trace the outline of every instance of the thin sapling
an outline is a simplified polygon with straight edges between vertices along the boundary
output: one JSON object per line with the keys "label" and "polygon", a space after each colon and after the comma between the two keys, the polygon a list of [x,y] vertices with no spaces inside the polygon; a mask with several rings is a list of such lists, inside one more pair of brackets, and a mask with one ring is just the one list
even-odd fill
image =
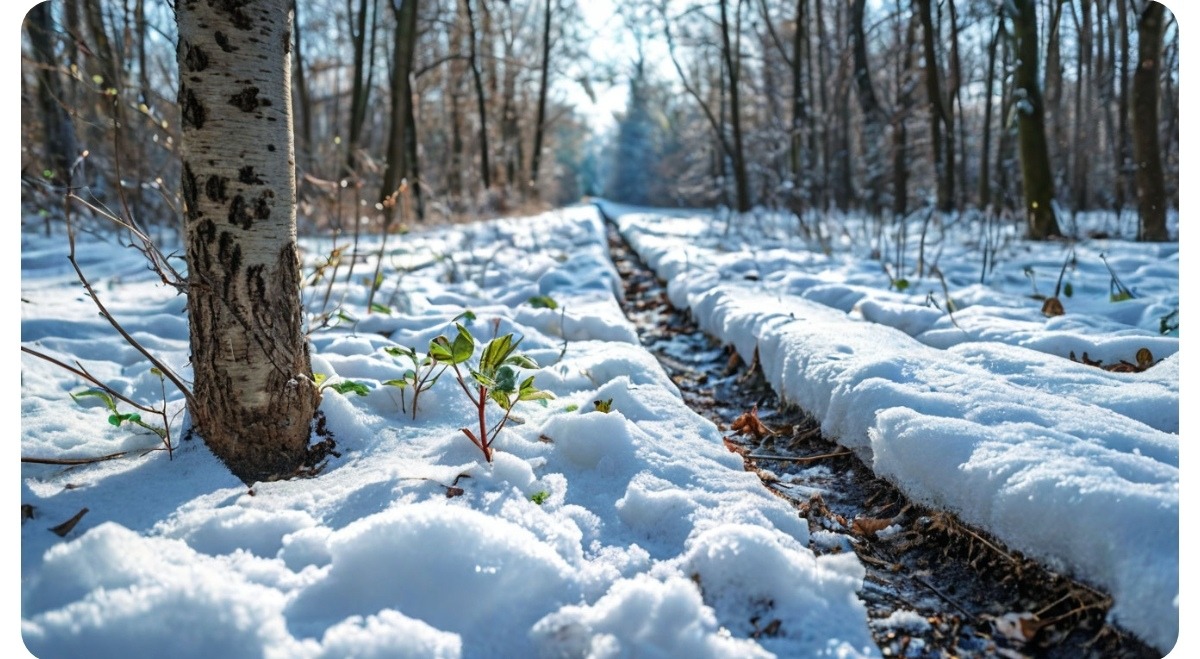
{"label": "thin sapling", "polygon": [[[436,362],[447,364],[452,368],[461,389],[477,410],[478,430],[465,427],[460,429],[483,454],[488,463],[492,462],[492,443],[510,419],[513,407],[520,401],[544,400],[553,399],[552,393],[536,389],[533,375],[519,381],[515,367],[535,369],[539,366],[530,358],[516,351],[522,339],[514,339],[514,334],[508,333],[494,338],[486,343],[475,367],[468,365],[474,354],[476,340],[469,330],[460,323],[455,323],[457,334],[453,341],[442,334],[430,341],[429,356]],[[489,399],[505,412],[497,422],[489,426],[486,412]]]}

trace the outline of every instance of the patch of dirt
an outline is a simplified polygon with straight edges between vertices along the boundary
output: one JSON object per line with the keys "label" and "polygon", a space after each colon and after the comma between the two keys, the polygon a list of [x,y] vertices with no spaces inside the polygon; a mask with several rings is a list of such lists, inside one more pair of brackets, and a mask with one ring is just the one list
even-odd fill
{"label": "patch of dirt", "polygon": [[637,328],[641,341],[659,360],[691,408],[714,422],[725,434],[726,447],[742,456],[747,470],[756,473],[772,492],[790,502],[809,523],[812,550],[818,554],[854,551],[867,571],[860,595],[868,610],[872,633],[884,656],[909,657],[1044,657],[1052,659],[1108,658],[1158,658],[1161,654],[1105,621],[1112,600],[1105,594],[1059,574],[1007,548],[987,534],[964,525],[951,514],[915,505],[890,483],[880,479],[851,452],[822,436],[819,423],[802,409],[782,402],[764,381],[755,359],[746,365],[735,352],[704,334],[684,311],[673,309],[667,299],[665,288],[609,224],[609,249],[625,288],[624,311]]}

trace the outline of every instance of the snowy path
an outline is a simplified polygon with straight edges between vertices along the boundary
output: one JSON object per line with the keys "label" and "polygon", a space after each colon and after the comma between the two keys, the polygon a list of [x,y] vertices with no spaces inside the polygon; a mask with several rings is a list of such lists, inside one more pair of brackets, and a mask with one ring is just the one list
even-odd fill
{"label": "snowy path", "polygon": [[[941,335],[958,334],[934,347],[913,338],[939,336],[928,329],[937,323],[951,323],[947,315],[885,291],[827,280],[829,261],[819,254],[743,250],[695,218],[646,215],[610,208],[624,236],[667,282],[673,304],[689,307],[701,326],[751,359],[756,350],[769,382],[779,393],[821,419],[824,434],[855,450],[875,470],[922,504],[953,512],[969,523],[984,528],[1012,547],[1113,594],[1113,620],[1163,650],[1173,645],[1177,628],[1178,556],[1178,436],[1168,432],[1178,429],[1178,340],[1125,326],[1109,332],[1114,320],[1069,316],[1054,329],[1031,330],[1033,313],[1013,308],[998,318],[994,310],[1013,299],[1000,293],[988,305],[981,290],[971,292],[980,301],[955,315],[958,322],[975,317],[975,331],[943,328]],[[1129,359],[1142,346],[1167,359],[1144,374],[1109,373],[1045,355],[1089,351],[1092,358]],[[1153,315],[1158,311],[1153,297],[1119,311]],[[1073,332],[1061,328],[1068,321],[1080,324]],[[1025,319],[1010,333],[1015,315]],[[1001,334],[1009,343],[989,341]]]}

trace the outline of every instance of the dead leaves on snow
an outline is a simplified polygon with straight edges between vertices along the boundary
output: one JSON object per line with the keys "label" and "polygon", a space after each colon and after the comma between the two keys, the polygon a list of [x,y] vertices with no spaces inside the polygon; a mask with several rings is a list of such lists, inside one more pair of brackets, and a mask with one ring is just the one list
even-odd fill
{"label": "dead leaves on snow", "polygon": [[1074,351],[1070,351],[1069,360],[1079,363],[1100,368],[1109,372],[1132,373],[1140,373],[1158,363],[1149,349],[1144,347],[1137,351],[1134,358],[1135,364],[1122,359],[1112,364],[1105,364],[1100,360],[1090,359],[1087,352],[1083,352],[1081,357],[1077,358]]}
{"label": "dead leaves on snow", "polygon": [[765,437],[777,434],[759,420],[757,404],[748,411],[740,415],[731,425],[731,429],[738,435],[752,435],[755,439],[760,441]]}

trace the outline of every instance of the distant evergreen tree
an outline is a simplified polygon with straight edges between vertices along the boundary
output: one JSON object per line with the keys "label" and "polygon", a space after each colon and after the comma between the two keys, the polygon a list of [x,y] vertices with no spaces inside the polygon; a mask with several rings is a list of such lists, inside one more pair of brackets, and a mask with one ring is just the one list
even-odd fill
{"label": "distant evergreen tree", "polygon": [[652,202],[650,189],[653,177],[657,175],[658,154],[655,142],[655,126],[650,109],[648,84],[644,68],[644,59],[639,58],[634,67],[634,74],[631,78],[626,112],[618,122],[614,156],[605,195],[615,201],[637,205],[645,205]]}

